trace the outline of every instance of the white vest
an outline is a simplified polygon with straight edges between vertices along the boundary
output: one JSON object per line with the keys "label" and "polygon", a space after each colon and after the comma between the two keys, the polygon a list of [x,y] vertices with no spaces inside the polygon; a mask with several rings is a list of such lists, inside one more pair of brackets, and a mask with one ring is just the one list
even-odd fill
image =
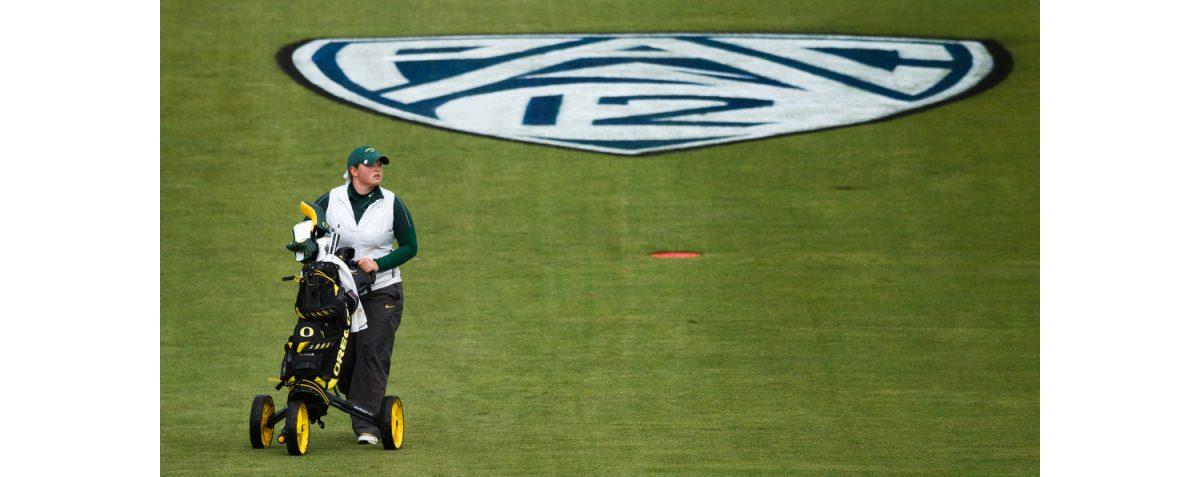
{"label": "white vest", "polygon": [[[371,203],[357,222],[348,195],[350,183],[330,190],[326,219],[331,228],[340,235],[340,246],[349,246],[355,250],[355,258],[367,257],[376,260],[391,252],[394,235],[393,227],[395,194],[379,186],[379,190],[384,197]],[[372,286],[373,291],[401,281],[399,267],[377,272],[376,280]]]}

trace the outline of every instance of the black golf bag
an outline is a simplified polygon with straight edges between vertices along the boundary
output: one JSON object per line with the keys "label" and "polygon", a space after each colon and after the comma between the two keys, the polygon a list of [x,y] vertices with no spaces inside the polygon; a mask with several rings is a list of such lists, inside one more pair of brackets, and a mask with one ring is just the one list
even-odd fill
{"label": "black golf bag", "polygon": [[[349,378],[341,375],[350,337],[351,315],[358,305],[354,295],[340,285],[338,264],[326,261],[314,261],[303,264],[294,308],[298,320],[291,336],[283,348],[285,352],[280,371],[280,385],[290,387],[289,400],[299,399],[305,401],[311,418],[316,419],[326,414],[329,404],[326,391],[338,388],[345,393],[346,389],[338,381],[347,382]],[[369,289],[375,274],[366,274],[351,266],[358,290]],[[353,256],[353,249],[343,248],[334,254],[347,263]]]}

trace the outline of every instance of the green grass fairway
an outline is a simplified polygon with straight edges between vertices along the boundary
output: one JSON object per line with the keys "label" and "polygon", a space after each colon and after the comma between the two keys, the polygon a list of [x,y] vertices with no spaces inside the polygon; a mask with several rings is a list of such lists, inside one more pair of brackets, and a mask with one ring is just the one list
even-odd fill
{"label": "green grass fairway", "polygon": [[[585,2],[198,2],[167,0],[161,3],[161,466],[164,474],[243,475],[782,475],[1036,475],[1039,463],[1039,38],[1038,2],[713,1]],[[543,32],[779,32],[995,39],[1013,55],[1015,68],[1005,81],[977,96],[891,121],[645,157],[619,157],[466,135],[381,117],[320,97],[289,78],[273,61],[277,49],[303,38]],[[396,345],[389,391],[402,396],[408,416],[405,448],[397,452],[355,446],[346,415],[335,411],[324,430],[314,428],[309,456],[291,458],[281,446],[251,450],[246,424],[251,398],[270,389],[291,327],[294,285],[278,279],[298,269],[285,247],[299,202],[338,185],[346,153],[361,143],[374,144],[393,158],[383,181],[409,204],[417,227],[421,254],[402,267],[407,301]],[[696,260],[653,260],[646,254],[659,249],[695,249],[705,254]]]}

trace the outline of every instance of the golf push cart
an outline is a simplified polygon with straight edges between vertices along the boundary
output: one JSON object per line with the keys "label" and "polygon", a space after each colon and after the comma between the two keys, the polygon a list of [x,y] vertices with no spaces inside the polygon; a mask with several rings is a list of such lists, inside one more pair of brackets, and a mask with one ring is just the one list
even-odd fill
{"label": "golf push cart", "polygon": [[287,388],[286,408],[277,410],[270,394],[260,394],[253,399],[249,417],[249,435],[251,446],[256,449],[269,447],[276,438],[273,428],[281,421],[285,422],[277,441],[286,445],[290,455],[305,455],[308,449],[310,426],[314,422],[324,429],[322,418],[331,407],[376,423],[381,431],[384,449],[394,450],[402,447],[404,426],[402,404],[397,396],[386,396],[380,409],[367,409],[343,399],[353,375],[342,376],[343,360],[346,354],[353,316],[362,296],[374,281],[374,273],[365,273],[350,264],[355,251],[350,247],[338,248],[339,235],[326,224],[323,208],[301,201],[300,210],[308,219],[296,225],[293,231],[295,241],[287,247],[296,253],[296,260],[303,264],[301,275],[284,277],[284,281],[298,280],[299,284],[295,305],[298,321],[291,336],[284,347],[284,356],[276,389]]}

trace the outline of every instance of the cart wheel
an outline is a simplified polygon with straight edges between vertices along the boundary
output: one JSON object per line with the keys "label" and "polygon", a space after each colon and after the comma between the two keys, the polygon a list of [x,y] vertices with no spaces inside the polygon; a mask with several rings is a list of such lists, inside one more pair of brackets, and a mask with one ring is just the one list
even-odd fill
{"label": "cart wheel", "polygon": [[286,444],[289,454],[294,455],[304,455],[307,451],[309,436],[309,423],[307,408],[304,402],[299,400],[289,401],[284,432],[287,435],[286,440]]}
{"label": "cart wheel", "polygon": [[394,450],[401,448],[403,443],[404,427],[404,419],[402,405],[400,399],[395,396],[386,396],[379,417],[379,424],[382,436],[382,442],[385,449]]}
{"label": "cart wheel", "polygon": [[269,395],[257,395],[253,400],[249,417],[249,435],[251,446],[256,449],[266,448],[270,446],[273,440],[273,427],[269,423],[275,411],[272,397]]}

